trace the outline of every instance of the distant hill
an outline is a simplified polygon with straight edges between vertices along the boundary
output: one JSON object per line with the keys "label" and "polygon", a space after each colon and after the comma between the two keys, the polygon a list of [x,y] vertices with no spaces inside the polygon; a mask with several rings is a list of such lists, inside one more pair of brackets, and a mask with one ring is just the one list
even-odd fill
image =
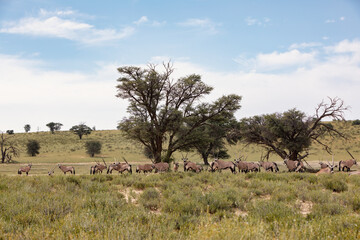
{"label": "distant hill", "polygon": [[[51,134],[50,132],[16,133],[13,138],[21,150],[21,156],[14,160],[23,163],[29,162],[38,163],[72,162],[76,163],[87,162],[93,162],[94,159],[86,155],[84,145],[87,140],[99,140],[102,144],[102,153],[97,157],[104,157],[107,161],[120,160],[124,157],[133,162],[137,162],[150,161],[142,155],[143,149],[142,145],[128,140],[122,134],[120,130],[105,130],[101,131],[94,131],[89,135],[80,140],[78,136],[68,131],[62,131]],[[344,132],[348,135],[348,140],[337,139],[332,140],[327,136],[324,141],[333,148],[335,162],[349,157],[346,148],[357,158],[360,158],[360,125],[352,126],[352,121],[344,122],[337,122],[335,121],[330,123],[336,128]],[[247,161],[258,161],[263,151],[261,147],[254,145],[247,145],[240,143],[234,146],[228,146],[229,152],[232,160],[241,154],[247,156]],[[321,145],[313,143],[310,151],[311,155],[307,159],[307,161],[324,161],[331,160],[331,156],[325,151]],[[34,157],[29,157],[26,153],[26,144],[29,139],[33,139],[39,141],[41,147],[39,156]],[[197,162],[201,162],[200,156],[194,152],[188,155],[189,159]],[[270,160],[275,161],[282,161],[275,155],[271,155]],[[175,159],[181,162],[181,154],[175,153]]]}

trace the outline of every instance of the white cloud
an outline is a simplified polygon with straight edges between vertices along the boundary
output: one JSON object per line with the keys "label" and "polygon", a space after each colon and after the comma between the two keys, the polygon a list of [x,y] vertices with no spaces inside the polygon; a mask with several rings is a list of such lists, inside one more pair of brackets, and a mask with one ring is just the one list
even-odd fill
{"label": "white cloud", "polygon": [[305,42],[303,43],[299,43],[301,44],[296,43],[292,44],[289,48],[290,50],[295,49],[299,49],[312,48],[322,46],[322,43],[318,42]]}
{"label": "white cloud", "polygon": [[180,26],[187,27],[191,27],[195,28],[202,29],[207,32],[212,34],[216,34],[218,31],[217,32],[217,27],[222,25],[219,23],[215,23],[209,19],[207,18],[201,19],[197,19],[193,18],[191,19],[187,19],[186,21],[179,23]]}
{"label": "white cloud", "polygon": [[147,17],[148,16],[142,16],[139,20],[135,21],[134,22],[135,25],[139,25],[145,23],[149,21]]}
{"label": "white cloud", "polygon": [[245,21],[248,26],[252,26],[256,25],[259,26],[266,26],[270,23],[271,19],[266,17],[262,19],[259,19],[251,17],[247,17],[245,20]]}
{"label": "white cloud", "polygon": [[328,19],[324,22],[327,23],[334,23],[337,22],[333,19]]}
{"label": "white cloud", "polygon": [[[4,23],[0,29],[0,33],[16,34],[20,34],[45,37],[50,37],[63,38],[87,44],[94,44],[109,41],[123,39],[133,34],[134,30],[132,27],[125,27],[119,30],[110,28],[106,29],[98,29],[94,26],[90,24],[64,18],[60,16],[72,15],[74,11],[65,11],[47,12],[46,10],[40,9],[40,17],[33,17],[23,18],[18,21]],[[48,16],[53,15],[55,16]]]}
{"label": "white cloud", "polygon": [[340,21],[344,21],[345,19],[345,17],[343,16],[339,18]]}

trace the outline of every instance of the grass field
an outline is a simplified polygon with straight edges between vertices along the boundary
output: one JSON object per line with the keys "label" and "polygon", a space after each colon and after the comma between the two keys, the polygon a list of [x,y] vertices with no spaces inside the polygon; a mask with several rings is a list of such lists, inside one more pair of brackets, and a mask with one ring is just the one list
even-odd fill
{"label": "grass field", "polygon": [[24,177],[0,175],[0,239],[358,239],[360,235],[360,177],[339,173],[319,177],[309,173],[255,173],[234,175],[229,172],[215,173],[203,172],[199,174],[178,172],[170,173],[160,174],[136,174],[85,176],[32,176]]}
{"label": "grass field", "polygon": [[[102,153],[94,159],[101,161],[102,156],[108,162],[125,158],[134,165],[148,161],[142,154],[142,147],[125,139],[118,130],[96,131],[80,140],[74,134],[64,131],[51,134],[47,132],[15,134],[14,138],[22,152],[16,163],[8,164],[0,164],[0,239],[360,239],[360,176],[350,176],[343,172],[330,175],[317,176],[311,173],[287,173],[284,165],[280,165],[280,173],[265,173],[232,174],[227,171],[211,173],[206,171],[198,174],[193,173],[173,172],[158,174],[137,174],[89,175],[89,168],[95,161],[85,154],[84,143],[88,140],[99,140],[103,143]],[[347,124],[338,126],[350,136],[349,141],[327,140],[332,146],[335,154],[335,161],[349,157],[344,149],[349,149],[355,156],[359,156],[360,127]],[[234,159],[240,151],[248,157],[248,161],[258,161],[261,154],[261,148],[254,146],[245,147],[240,143],[235,146],[229,146],[229,152]],[[319,145],[313,145],[308,162],[315,168],[319,168],[318,161],[332,159]],[[41,146],[40,155],[31,158],[25,154],[25,144],[30,139],[38,140]],[[47,172],[59,163],[75,166],[76,175],[63,175],[57,167],[53,177],[46,176]],[[29,175],[17,176],[17,168],[29,162],[34,163]],[[194,162],[202,162],[198,155],[190,153],[188,157]],[[270,160],[282,163],[282,159],[272,156]],[[181,161],[181,154],[176,152],[175,157],[176,161]],[[355,166],[352,170],[359,170],[360,166]]]}

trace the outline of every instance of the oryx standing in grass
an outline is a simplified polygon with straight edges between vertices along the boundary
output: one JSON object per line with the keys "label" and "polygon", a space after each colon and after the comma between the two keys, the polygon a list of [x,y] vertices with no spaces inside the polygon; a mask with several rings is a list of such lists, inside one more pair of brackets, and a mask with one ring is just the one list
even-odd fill
{"label": "oryx standing in grass", "polygon": [[26,173],[27,176],[30,170],[31,170],[32,164],[33,163],[29,163],[28,165],[24,167],[20,167],[18,170],[18,174],[21,175],[22,173],[22,172]]}
{"label": "oryx standing in grass", "polygon": [[128,163],[126,159],[123,156],[124,161],[126,162],[124,163],[117,162],[109,165],[107,172],[107,174],[111,174],[113,170],[115,170],[122,174],[124,171],[128,171],[131,175],[132,173],[132,165]]}
{"label": "oryx standing in grass", "polygon": [[304,167],[303,163],[301,161],[297,160],[289,160],[289,159],[287,156],[284,160],[284,162],[287,167],[289,172],[297,172],[301,171]]}
{"label": "oryx standing in grass", "polygon": [[210,168],[212,172],[213,172],[217,170],[222,171],[220,170],[230,169],[232,173],[236,173],[235,167],[236,167],[235,163],[234,163],[230,161],[224,161],[219,159],[215,159],[214,162],[211,163]]}
{"label": "oryx standing in grass", "polygon": [[104,169],[105,170],[107,169],[107,165],[103,158],[102,158],[104,165],[96,161],[97,164],[93,166],[91,166],[90,173],[90,174],[94,174],[98,172],[102,173]]}
{"label": "oryx standing in grass", "polygon": [[351,153],[347,150],[346,150],[348,153],[352,158],[353,159],[339,161],[339,171],[345,171],[346,168],[347,172],[349,172],[351,167],[354,165],[357,165],[357,161],[356,160]]}
{"label": "oryx standing in grass", "polygon": [[75,175],[75,168],[71,166],[66,166],[59,164],[58,165],[59,169],[65,174],[68,172],[70,172],[70,173]]}

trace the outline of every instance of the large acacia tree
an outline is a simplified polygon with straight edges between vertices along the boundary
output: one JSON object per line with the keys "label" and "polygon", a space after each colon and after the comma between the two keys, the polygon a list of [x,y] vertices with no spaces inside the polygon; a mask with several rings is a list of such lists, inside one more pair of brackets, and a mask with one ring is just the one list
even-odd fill
{"label": "large acacia tree", "polygon": [[250,144],[256,144],[264,147],[267,152],[266,157],[273,153],[278,155],[282,158],[288,157],[290,160],[303,159],[308,155],[309,148],[314,141],[322,145],[330,154],[331,150],[330,147],[322,141],[323,136],[327,136],[345,138],[345,134],[334,128],[332,124],[326,122],[323,120],[344,120],[344,113],[348,108],[340,98],[329,98],[329,103],[322,102],[316,107],[314,116],[308,116],[304,113],[298,110],[294,109],[289,110],[283,113],[279,113],[269,114],[241,119],[241,134],[244,141]]}
{"label": "large acacia tree", "polygon": [[165,161],[169,161],[173,153],[177,150],[186,148],[193,145],[198,139],[195,135],[198,128],[204,125],[206,121],[215,117],[225,112],[233,112],[240,108],[240,103],[241,97],[237,95],[232,95],[224,96],[212,103],[201,103],[200,99],[211,92],[213,88],[202,82],[199,75],[194,74],[174,80],[170,77],[174,69],[170,63],[163,64],[164,70],[161,72],[157,70],[155,65],[150,65],[146,68],[141,68],[132,66],[128,66],[117,68],[121,76],[117,81],[120,83],[116,86],[118,91],[117,97],[129,100],[129,105],[127,109],[129,116],[124,118],[119,124],[118,128],[124,131],[129,138],[137,141],[144,145],[144,147],[150,151],[156,162]]}

